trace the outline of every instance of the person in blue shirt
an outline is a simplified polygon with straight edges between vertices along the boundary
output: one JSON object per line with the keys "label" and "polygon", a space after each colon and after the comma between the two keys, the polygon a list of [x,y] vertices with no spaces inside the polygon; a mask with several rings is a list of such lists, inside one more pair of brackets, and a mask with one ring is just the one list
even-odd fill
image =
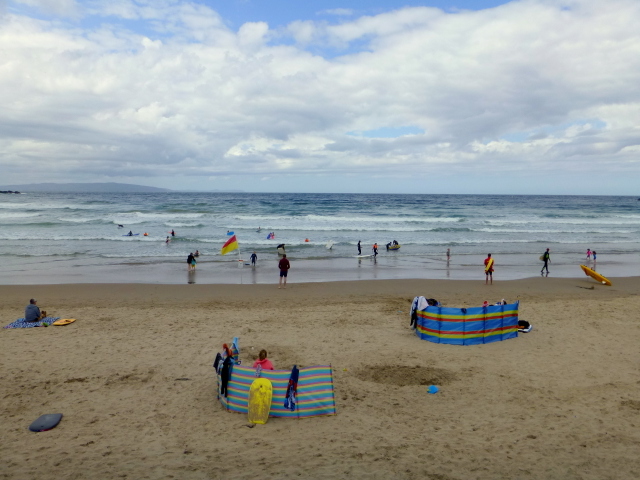
{"label": "person in blue shirt", "polygon": [[30,302],[25,309],[25,321],[30,322],[35,322],[41,320],[47,316],[46,311],[41,311],[37,305],[37,299],[30,299]]}

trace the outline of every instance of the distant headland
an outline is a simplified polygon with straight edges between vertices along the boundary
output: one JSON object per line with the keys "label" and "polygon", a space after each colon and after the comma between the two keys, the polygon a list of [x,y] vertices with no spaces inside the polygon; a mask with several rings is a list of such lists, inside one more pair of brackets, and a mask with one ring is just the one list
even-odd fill
{"label": "distant headland", "polygon": [[110,182],[111,183],[43,183],[20,185],[13,185],[5,186],[2,193],[26,193],[37,192],[60,193],[150,193],[169,192],[174,191],[169,189],[130,184]]}
{"label": "distant headland", "polygon": [[[178,190],[123,183],[110,182],[108,183],[39,183],[20,185],[8,185],[0,186],[0,193],[13,193],[17,194],[24,193],[129,193],[158,193],[185,192],[185,190]],[[207,191],[199,191],[199,193],[245,193],[241,190],[209,190]]]}

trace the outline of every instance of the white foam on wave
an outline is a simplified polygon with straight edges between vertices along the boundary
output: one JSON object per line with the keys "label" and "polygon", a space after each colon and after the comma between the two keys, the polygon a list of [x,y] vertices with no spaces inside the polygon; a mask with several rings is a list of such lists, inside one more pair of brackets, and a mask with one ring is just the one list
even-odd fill
{"label": "white foam on wave", "polygon": [[[230,216],[228,220],[253,221],[260,226],[268,222],[285,220],[288,222],[312,222],[331,223],[332,225],[336,223],[386,223],[406,223],[408,222],[417,223],[458,222],[465,219],[458,217],[435,217],[431,216],[417,217],[400,217],[378,216],[343,216],[321,215],[310,214],[301,216],[281,215],[238,215]],[[220,220],[224,220],[223,216]]]}
{"label": "white foam on wave", "polygon": [[0,212],[0,220],[3,219],[10,219],[31,218],[36,217],[41,215],[40,213],[34,212]]}
{"label": "white foam on wave", "polygon": [[133,212],[121,212],[111,215],[111,217],[128,219],[133,218],[148,220],[155,220],[166,221],[170,219],[196,219],[204,217],[207,214],[201,213],[177,213],[179,212],[171,213],[148,213],[137,211]]}
{"label": "white foam on wave", "polygon": [[97,205],[89,205],[67,204],[41,203],[0,203],[0,209],[29,210],[48,210],[57,209],[80,210],[99,209],[103,206]]}
{"label": "white foam on wave", "polygon": [[202,223],[182,223],[166,222],[162,225],[169,227],[177,228],[186,227],[202,227],[206,225]]}

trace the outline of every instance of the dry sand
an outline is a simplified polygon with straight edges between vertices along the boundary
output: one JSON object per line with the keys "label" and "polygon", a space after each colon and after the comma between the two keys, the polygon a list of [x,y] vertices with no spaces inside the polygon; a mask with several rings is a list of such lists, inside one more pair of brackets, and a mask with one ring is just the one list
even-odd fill
{"label": "dry sand", "polygon": [[[640,278],[614,279],[614,287],[604,287],[589,279],[536,278],[485,285],[481,282],[406,280],[292,284],[284,291],[273,285],[95,285],[1,286],[0,316],[4,326],[20,316],[30,296],[38,297],[39,305],[57,316],[78,318],[77,323],[64,327],[0,330],[0,478],[23,479],[159,479],[332,478],[401,479],[640,479]],[[332,363],[338,415],[300,420],[270,418],[268,424],[247,428],[246,416],[224,411],[217,401],[212,363],[216,352],[234,336],[240,336],[241,358],[247,363],[264,347],[277,368]],[[448,306],[475,306],[503,299],[521,301],[521,317],[534,324],[533,332],[512,340],[480,346],[447,346],[421,341],[410,331],[408,313],[411,299],[417,295],[433,296]],[[32,433],[26,429],[41,413],[64,413],[60,426],[48,432]],[[427,395],[427,385],[434,383],[441,388],[437,395]]]}

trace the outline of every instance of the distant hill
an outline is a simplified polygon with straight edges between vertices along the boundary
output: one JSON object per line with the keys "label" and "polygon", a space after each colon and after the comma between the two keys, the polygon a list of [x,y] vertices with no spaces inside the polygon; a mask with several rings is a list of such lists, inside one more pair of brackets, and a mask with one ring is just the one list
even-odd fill
{"label": "distant hill", "polygon": [[138,193],[169,192],[174,190],[161,188],[129,184],[111,182],[109,183],[44,183],[21,185],[13,185],[1,186],[0,190],[10,190],[24,192],[41,192],[64,193]]}

